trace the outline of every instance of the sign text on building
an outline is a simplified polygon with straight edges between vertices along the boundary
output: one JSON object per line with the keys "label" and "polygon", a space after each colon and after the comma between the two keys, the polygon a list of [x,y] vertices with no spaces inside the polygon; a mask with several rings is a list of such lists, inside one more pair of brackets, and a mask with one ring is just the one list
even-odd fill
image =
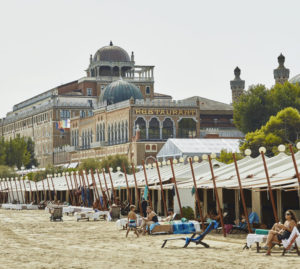
{"label": "sign text on building", "polygon": [[150,115],[167,115],[171,116],[175,115],[188,116],[196,116],[196,110],[194,109],[186,109],[188,110],[182,109],[148,109],[142,108],[140,109],[135,109],[135,114]]}

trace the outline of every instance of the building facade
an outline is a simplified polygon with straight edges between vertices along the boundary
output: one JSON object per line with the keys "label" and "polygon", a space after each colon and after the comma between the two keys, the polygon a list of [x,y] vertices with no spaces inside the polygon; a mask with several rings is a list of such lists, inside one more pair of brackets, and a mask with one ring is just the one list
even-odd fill
{"label": "building facade", "polygon": [[130,56],[126,51],[110,42],[110,44],[99,49],[94,56],[90,55],[86,76],[77,80],[47,91],[14,106],[12,111],[1,121],[0,131],[6,140],[19,135],[32,137],[35,143],[35,153],[41,168],[51,164],[58,165],[81,161],[86,158],[102,158],[108,155],[115,154],[127,155],[132,162],[139,164],[142,159],[153,161],[157,153],[168,138],[194,138],[198,137],[213,138],[240,138],[244,136],[233,126],[233,106],[197,96],[176,101],[169,95],[158,93],[154,90],[154,65],[136,65],[133,51]]}

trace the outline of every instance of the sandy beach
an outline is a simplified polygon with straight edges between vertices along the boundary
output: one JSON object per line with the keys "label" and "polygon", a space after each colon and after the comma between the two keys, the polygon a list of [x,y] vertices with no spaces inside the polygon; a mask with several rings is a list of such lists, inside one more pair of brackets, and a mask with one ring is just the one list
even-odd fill
{"label": "sandy beach", "polygon": [[210,245],[210,249],[205,249],[201,246],[191,245],[186,249],[182,249],[183,241],[170,241],[165,248],[161,249],[162,239],[170,237],[170,235],[156,236],[147,236],[138,238],[131,232],[126,240],[125,231],[117,230],[115,223],[102,221],[86,221],[76,222],[74,217],[64,216],[64,222],[53,223],[49,221],[49,214],[43,211],[13,211],[0,209],[0,268],[133,268],[200,268],[253,268],[283,268],[300,266],[300,258],[295,254],[289,254],[285,257],[281,257],[281,250],[275,249],[272,257],[267,257],[261,253],[257,254],[254,248],[250,250],[242,250],[245,240],[245,235],[230,235],[226,239],[218,234],[211,234],[204,241]]}

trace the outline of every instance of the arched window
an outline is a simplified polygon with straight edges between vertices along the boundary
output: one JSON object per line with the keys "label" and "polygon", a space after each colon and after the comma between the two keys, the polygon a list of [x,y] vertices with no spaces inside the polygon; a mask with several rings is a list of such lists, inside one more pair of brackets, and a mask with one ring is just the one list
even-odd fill
{"label": "arched window", "polygon": [[192,138],[196,137],[196,123],[194,119],[190,118],[184,118],[180,120],[178,124],[178,128],[179,138]]}
{"label": "arched window", "polygon": [[105,141],[105,125],[103,122],[102,135],[102,141]]}
{"label": "arched window", "polygon": [[121,139],[121,125],[119,122],[117,126],[119,127],[117,127],[118,129],[117,135],[118,139],[118,143],[120,143]]}
{"label": "arched window", "polygon": [[124,123],[122,120],[121,127],[121,140],[123,143],[125,139],[124,130]]}
{"label": "arched window", "polygon": [[108,144],[110,144],[111,140],[111,129],[109,124],[108,126]]}
{"label": "arched window", "polygon": [[163,139],[165,139],[172,138],[173,136],[173,132],[174,128],[172,120],[170,118],[166,118],[163,123],[162,135]]}
{"label": "arched window", "polygon": [[149,131],[148,129],[149,134],[149,138],[151,141],[151,139],[155,140],[160,139],[160,123],[157,118],[152,118],[149,123]]}
{"label": "arched window", "polygon": [[125,125],[125,142],[128,142],[128,123],[126,120]]}
{"label": "arched window", "polygon": [[[135,122],[135,131],[137,127],[138,124],[140,131],[140,139],[146,139],[146,124],[145,120],[141,117],[139,117]],[[127,122],[126,123],[127,125]]]}

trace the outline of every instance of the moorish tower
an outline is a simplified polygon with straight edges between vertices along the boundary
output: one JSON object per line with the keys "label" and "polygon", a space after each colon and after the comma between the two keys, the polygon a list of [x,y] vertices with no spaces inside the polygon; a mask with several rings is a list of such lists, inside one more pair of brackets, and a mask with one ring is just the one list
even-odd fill
{"label": "moorish tower", "polygon": [[289,69],[285,68],[284,64],[285,60],[285,58],[281,53],[278,57],[278,61],[279,65],[278,68],[274,69],[274,77],[276,85],[277,83],[284,84],[289,78]]}
{"label": "moorish tower", "polygon": [[232,92],[232,103],[238,101],[239,97],[243,94],[245,86],[245,80],[242,80],[240,77],[241,71],[238,66],[234,69],[234,73],[235,77],[234,79],[230,81],[230,84]]}

